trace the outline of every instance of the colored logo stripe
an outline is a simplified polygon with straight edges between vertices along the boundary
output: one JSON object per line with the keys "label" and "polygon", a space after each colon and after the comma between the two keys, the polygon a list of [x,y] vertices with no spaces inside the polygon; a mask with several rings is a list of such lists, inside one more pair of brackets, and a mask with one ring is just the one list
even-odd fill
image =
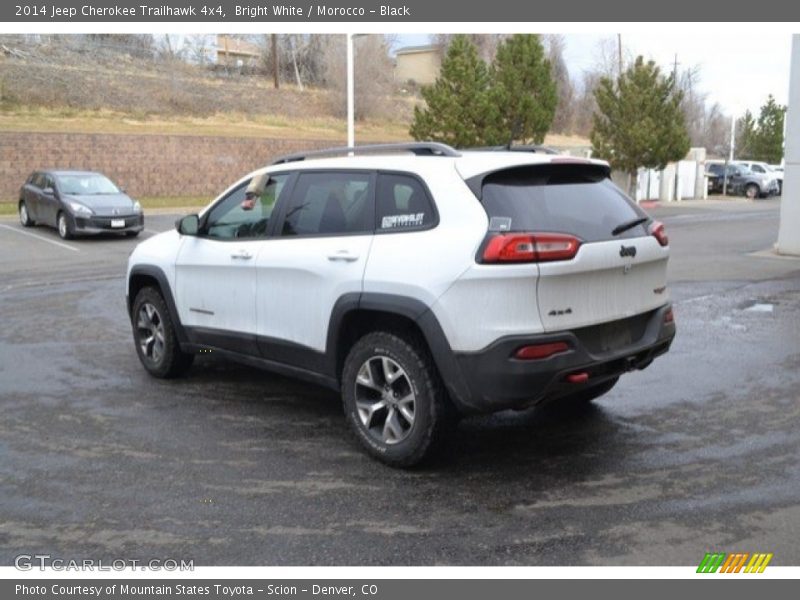
{"label": "colored logo stripe", "polygon": [[706,553],[696,572],[699,573],[715,573],[726,557],[726,553]]}
{"label": "colored logo stripe", "polygon": [[772,553],[733,553],[729,554],[723,553],[706,553],[703,559],[697,569],[697,573],[736,573],[742,572],[747,573],[763,573],[773,556]]}
{"label": "colored logo stripe", "polygon": [[763,573],[773,556],[773,553],[755,553],[752,557],[744,571],[746,573]]}
{"label": "colored logo stripe", "polygon": [[735,554],[730,554],[720,570],[721,573],[738,573],[749,556],[749,553],[733,553]]}

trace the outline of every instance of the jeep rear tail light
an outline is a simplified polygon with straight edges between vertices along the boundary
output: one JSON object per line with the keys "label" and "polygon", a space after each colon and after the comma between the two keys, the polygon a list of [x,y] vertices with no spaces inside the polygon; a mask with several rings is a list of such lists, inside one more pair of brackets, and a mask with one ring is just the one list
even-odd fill
{"label": "jeep rear tail light", "polygon": [[649,233],[655,237],[661,246],[666,247],[669,243],[669,239],[666,233],[665,229],[664,224],[659,221],[653,221],[649,227]]}
{"label": "jeep rear tail light", "polygon": [[565,342],[550,342],[548,343],[535,344],[523,346],[515,351],[514,358],[525,360],[536,360],[548,358],[552,356],[569,350],[569,345]]}
{"label": "jeep rear tail light", "polygon": [[581,243],[577,237],[565,234],[551,233],[508,233],[495,235],[489,239],[485,246],[482,256],[482,263],[503,263],[542,262],[572,259],[576,254]]}

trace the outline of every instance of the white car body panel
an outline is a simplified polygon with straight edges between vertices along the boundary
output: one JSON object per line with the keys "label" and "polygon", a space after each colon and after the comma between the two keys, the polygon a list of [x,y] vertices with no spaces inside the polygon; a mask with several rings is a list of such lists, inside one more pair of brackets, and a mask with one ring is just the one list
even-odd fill
{"label": "white car body panel", "polygon": [[188,236],[182,244],[175,263],[175,278],[174,297],[181,321],[185,326],[210,328],[236,332],[252,332],[256,324],[256,281],[255,258],[264,242],[257,240],[226,241]]}
{"label": "white car body panel", "polygon": [[536,304],[536,290],[539,268],[537,264],[483,265],[474,262],[471,266],[454,282],[432,307],[434,313],[451,345],[452,350],[459,352],[473,352],[481,350],[503,336],[541,333],[543,329]]}
{"label": "white car body panel", "polygon": [[[667,303],[666,277],[668,249],[661,246],[653,236],[583,244],[574,259],[540,264],[537,297],[544,332],[576,328],[625,318],[655,309]],[[619,256],[622,245],[636,248],[636,256]]]}
{"label": "white car body panel", "polygon": [[373,236],[367,234],[348,236],[280,238],[261,242],[261,249],[255,263],[257,296],[256,324],[250,326],[258,335],[298,344],[321,352],[325,351],[330,318],[336,301],[345,294],[362,291],[364,272]]}
{"label": "white car body panel", "polygon": [[474,256],[486,232],[488,221],[486,214],[450,163],[441,166],[437,163],[426,164],[414,170],[426,183],[436,204],[440,224],[433,229],[392,233],[380,232],[375,235],[365,274],[364,292],[391,294],[413,298],[431,306],[464,271],[474,264]]}
{"label": "white car body panel", "polygon": [[135,247],[128,260],[126,283],[126,294],[129,294],[130,275],[133,268],[138,265],[145,265],[155,267],[163,272],[172,291],[175,289],[175,263],[177,255],[185,236],[180,236],[176,230],[169,230],[141,242]]}

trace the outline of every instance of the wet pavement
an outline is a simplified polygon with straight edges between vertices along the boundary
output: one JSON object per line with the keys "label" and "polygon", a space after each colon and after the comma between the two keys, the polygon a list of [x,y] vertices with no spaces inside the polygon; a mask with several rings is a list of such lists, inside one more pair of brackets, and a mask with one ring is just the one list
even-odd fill
{"label": "wet pavement", "polygon": [[[187,378],[165,382],[148,377],[136,359],[124,306],[124,263],[136,242],[123,239],[70,241],[62,248],[55,233],[38,227],[23,235],[14,221],[0,221],[0,407],[0,564],[11,564],[17,554],[47,553],[61,558],[194,559],[196,565],[329,564],[429,565],[442,564],[579,565],[590,564],[697,564],[707,550],[773,552],[775,566],[800,563],[800,261],[753,255],[774,243],[777,230],[777,200],[754,204],[686,205],[651,210],[668,225],[673,255],[669,278],[679,332],[671,352],[644,371],[628,375],[606,396],[584,410],[556,408],[469,418],[460,424],[443,453],[425,468],[405,472],[389,469],[363,455],[347,430],[335,393],[201,355]],[[150,232],[168,229],[174,216],[148,218]]]}

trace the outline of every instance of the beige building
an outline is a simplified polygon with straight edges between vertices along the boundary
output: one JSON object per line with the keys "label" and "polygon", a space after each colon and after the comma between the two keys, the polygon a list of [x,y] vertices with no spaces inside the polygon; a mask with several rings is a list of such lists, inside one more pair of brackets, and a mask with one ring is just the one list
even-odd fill
{"label": "beige building", "polygon": [[217,35],[216,44],[216,60],[217,64],[235,67],[252,66],[257,62],[261,54],[261,49],[256,44],[229,37],[225,35]]}
{"label": "beige building", "polygon": [[410,82],[420,85],[429,85],[435,82],[441,68],[441,47],[437,45],[426,45],[401,48],[396,53],[396,60],[394,72],[394,79],[399,84],[406,84]]}

